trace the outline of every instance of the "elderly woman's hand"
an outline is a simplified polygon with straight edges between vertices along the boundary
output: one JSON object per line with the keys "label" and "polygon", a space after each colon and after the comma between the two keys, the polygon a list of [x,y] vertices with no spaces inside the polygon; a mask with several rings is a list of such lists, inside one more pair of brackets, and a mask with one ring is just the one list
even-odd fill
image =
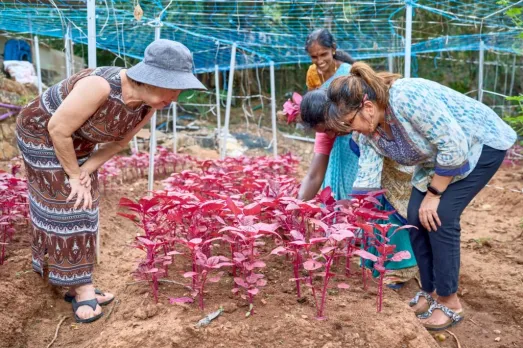
{"label": "elderly woman's hand", "polygon": [[81,185],[85,187],[90,189],[91,185],[91,177],[87,171],[85,170],[81,170],[80,177],[79,177]]}
{"label": "elderly woman's hand", "polygon": [[83,210],[88,209],[86,208],[92,209],[92,199],[90,183],[89,181],[89,187],[85,187],[81,182],[81,178],[70,178],[69,183],[71,188],[71,192],[66,201],[68,202],[76,197],[76,201],[73,209],[78,209],[78,208],[83,200]]}

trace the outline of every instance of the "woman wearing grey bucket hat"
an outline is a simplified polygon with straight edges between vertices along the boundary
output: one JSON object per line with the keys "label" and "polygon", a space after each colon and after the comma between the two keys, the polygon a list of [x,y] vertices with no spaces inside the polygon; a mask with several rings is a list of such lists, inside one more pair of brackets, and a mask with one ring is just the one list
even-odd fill
{"label": "woman wearing grey bucket hat", "polygon": [[84,70],[53,86],[25,107],[17,117],[17,137],[19,147],[24,159],[28,178],[32,241],[32,268],[43,276],[44,270],[44,255],[48,254],[47,268],[49,283],[69,288],[63,299],[72,303],[75,318],[79,322],[93,322],[103,315],[101,307],[111,302],[115,296],[96,289],[92,283],[96,235],[98,231],[99,205],[99,192],[97,169],[114,155],[124,149],[132,138],[150,119],[155,111],[164,107],[176,100],[183,89],[206,89],[192,73],[193,63],[191,52],[182,44],[168,40],[156,40],[146,48],[143,61],[128,70],[117,67],[102,67]]}

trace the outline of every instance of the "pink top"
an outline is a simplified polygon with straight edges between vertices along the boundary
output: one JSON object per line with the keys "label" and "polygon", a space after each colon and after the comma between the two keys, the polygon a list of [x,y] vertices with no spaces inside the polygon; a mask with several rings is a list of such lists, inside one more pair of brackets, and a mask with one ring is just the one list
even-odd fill
{"label": "pink top", "polygon": [[314,153],[320,154],[329,155],[333,147],[335,141],[335,137],[329,137],[326,133],[316,132],[315,137],[314,149]]}

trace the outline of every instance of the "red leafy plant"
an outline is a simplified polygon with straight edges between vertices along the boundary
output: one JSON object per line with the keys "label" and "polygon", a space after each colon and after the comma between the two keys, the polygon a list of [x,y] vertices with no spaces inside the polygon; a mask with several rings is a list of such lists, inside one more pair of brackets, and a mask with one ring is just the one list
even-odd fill
{"label": "red leafy plant", "polygon": [[[344,251],[347,247],[354,235],[352,231],[356,227],[344,223],[328,226],[320,220],[311,219],[314,224],[318,225],[323,233],[324,237],[314,237],[307,240],[304,236],[294,230],[295,240],[289,243],[291,250],[293,245],[298,245],[302,246],[305,253],[306,260],[302,264],[303,268],[307,273],[308,277],[300,277],[300,280],[307,280],[306,285],[311,289],[316,308],[316,318],[321,320],[325,318],[325,306],[330,282],[336,275],[333,270],[334,262],[337,258],[345,255]],[[273,254],[280,254],[289,252],[289,247],[280,246],[272,251]],[[343,282],[337,284],[338,289],[348,289],[349,285]],[[320,285],[315,284],[315,279],[321,279]]]}
{"label": "red leafy plant", "polygon": [[17,226],[27,226],[29,213],[28,202],[27,183],[25,179],[18,178],[14,175],[19,171],[19,166],[12,166],[12,175],[4,171],[0,171],[0,191],[3,193],[0,196],[0,265],[3,265],[6,255],[6,247],[13,237]]}
{"label": "red leafy plant", "polygon": [[198,267],[199,272],[192,271],[184,273],[184,277],[188,278],[190,277],[194,280],[193,287],[194,290],[192,294],[193,297],[199,296],[199,305],[201,310],[204,310],[204,297],[205,285],[207,281],[217,284],[223,275],[223,271],[217,273],[212,276],[211,272],[226,266],[231,266],[233,265],[228,258],[221,256],[215,256],[207,257],[202,251],[197,251],[196,256],[196,261],[195,263]]}
{"label": "red leafy plant", "polygon": [[[158,282],[167,277],[173,256],[182,253],[181,247],[187,248],[184,253],[190,262],[179,265],[184,268],[184,277],[191,278],[191,297],[170,298],[171,303],[193,303],[192,297],[197,297],[200,308],[204,309],[204,299],[208,282],[216,282],[224,276],[223,268],[231,267],[233,291],[249,303],[248,317],[254,313],[255,299],[266,284],[265,243],[275,243],[278,247],[271,252],[292,259],[292,271],[298,297],[302,296],[303,287],[310,288],[315,302],[317,319],[325,319],[326,303],[330,288],[348,289],[349,285],[343,279],[350,275],[351,255],[368,256],[365,252],[371,245],[379,248],[376,267],[388,260],[406,257],[404,253],[393,255],[387,239],[379,239],[382,234],[373,232],[373,219],[387,219],[389,213],[378,211],[377,193],[354,196],[352,200],[335,201],[329,188],[322,191],[314,200],[303,202],[296,199],[298,184],[291,175],[295,172],[296,159],[289,155],[274,159],[266,157],[249,158],[243,157],[212,161],[194,161],[192,169],[173,174],[163,182],[164,190],[154,192],[154,198],[135,202],[124,200],[123,205],[132,210],[133,214],[121,214],[134,221],[143,231],[134,245],[147,252],[135,273],[151,281],[154,295],[157,300]],[[366,287],[366,270],[362,268],[363,281]]]}
{"label": "red leafy plant", "polygon": [[242,210],[232,199],[228,198],[227,205],[230,210],[234,215],[236,222],[236,226],[227,226],[220,231],[230,235],[226,240],[232,245],[234,266],[239,270],[239,274],[234,274],[234,282],[236,286],[232,289],[233,293],[241,293],[242,299],[248,299],[249,309],[246,315],[249,316],[254,313],[254,297],[259,293],[260,289],[266,285],[265,275],[256,271],[266,267],[266,263],[262,261],[260,252],[258,247],[266,244],[261,239],[269,234],[276,238],[281,238],[276,232],[278,224],[255,223],[256,217],[261,211],[261,205],[254,203],[244,207]]}
{"label": "red leafy plant", "polygon": [[[367,232],[372,238],[372,244],[375,248],[378,254],[377,256],[363,249],[353,251],[353,254],[359,256],[364,259],[374,262],[374,269],[379,272],[377,299],[377,312],[381,312],[383,300],[383,281],[386,273],[385,262],[399,262],[406,259],[410,259],[411,255],[408,251],[403,251],[395,252],[396,248],[396,245],[387,244],[393,235],[401,230],[409,228],[415,228],[414,226],[406,225],[401,227],[391,224],[373,224],[365,226]],[[394,227],[398,227],[390,237],[387,237],[388,231]],[[373,226],[378,232],[377,236],[373,231]]]}

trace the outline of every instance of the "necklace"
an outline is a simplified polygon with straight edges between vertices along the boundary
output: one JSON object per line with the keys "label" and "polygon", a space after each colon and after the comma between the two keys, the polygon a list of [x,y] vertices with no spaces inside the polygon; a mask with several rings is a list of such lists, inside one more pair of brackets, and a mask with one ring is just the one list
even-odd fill
{"label": "necklace", "polygon": [[[322,84],[326,82],[325,81],[323,74],[318,72],[318,74],[320,78]],[[338,68],[338,66],[335,61],[334,64],[334,66],[335,68],[333,73],[331,77],[335,74]]]}

